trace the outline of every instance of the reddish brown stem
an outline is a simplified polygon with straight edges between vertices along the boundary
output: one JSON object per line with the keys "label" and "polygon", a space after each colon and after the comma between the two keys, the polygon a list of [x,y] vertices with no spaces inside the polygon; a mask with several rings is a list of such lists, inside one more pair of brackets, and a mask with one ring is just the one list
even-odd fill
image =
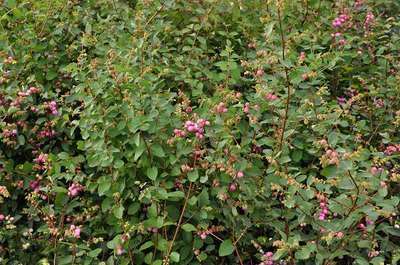
{"label": "reddish brown stem", "polygon": [[192,183],[190,183],[189,186],[185,199],[183,207],[178,221],[177,226],[174,233],[173,238],[170,244],[166,255],[164,259],[165,260],[169,260],[169,257],[173,247],[175,241],[178,233],[180,229],[182,222],[183,218],[187,205],[190,195],[192,187]]}

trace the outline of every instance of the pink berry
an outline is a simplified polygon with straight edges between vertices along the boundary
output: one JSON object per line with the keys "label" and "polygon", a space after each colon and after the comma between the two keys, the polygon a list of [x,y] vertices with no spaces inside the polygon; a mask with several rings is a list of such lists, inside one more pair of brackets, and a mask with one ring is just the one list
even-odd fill
{"label": "pink berry", "polygon": [[344,235],[344,233],[342,232],[337,232],[336,235],[338,238],[342,238]]}
{"label": "pink berry", "polygon": [[262,77],[264,74],[264,70],[262,69],[258,69],[256,72],[256,77]]}

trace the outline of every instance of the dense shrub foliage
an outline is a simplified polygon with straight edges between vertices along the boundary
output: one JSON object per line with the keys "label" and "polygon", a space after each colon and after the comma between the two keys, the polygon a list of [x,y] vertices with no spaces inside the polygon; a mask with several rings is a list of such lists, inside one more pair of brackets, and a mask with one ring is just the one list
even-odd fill
{"label": "dense shrub foliage", "polygon": [[34,1],[4,0],[0,9],[0,264],[218,264],[398,264],[400,257],[399,193],[400,189],[400,3],[396,0],[275,0],[163,0],[159,1],[109,0],[54,0]]}

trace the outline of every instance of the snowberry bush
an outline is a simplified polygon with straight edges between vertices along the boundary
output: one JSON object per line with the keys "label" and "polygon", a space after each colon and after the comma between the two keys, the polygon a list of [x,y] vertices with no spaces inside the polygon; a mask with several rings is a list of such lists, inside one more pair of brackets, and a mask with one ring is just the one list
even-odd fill
{"label": "snowberry bush", "polygon": [[399,217],[400,187],[400,2],[393,0],[306,0],[302,1],[228,0],[181,1],[73,0],[20,1],[4,0],[0,8],[0,257],[1,264],[257,264],[261,265],[288,264],[397,264],[400,259],[400,221]]}

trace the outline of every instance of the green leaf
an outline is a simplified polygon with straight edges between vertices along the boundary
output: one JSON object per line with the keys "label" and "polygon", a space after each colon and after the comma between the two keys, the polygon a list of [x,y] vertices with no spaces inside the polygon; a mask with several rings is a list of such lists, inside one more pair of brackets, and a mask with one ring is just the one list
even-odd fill
{"label": "green leaf", "polygon": [[161,251],[166,251],[168,248],[168,241],[165,239],[161,237],[160,237],[157,243],[157,244],[156,248]]}
{"label": "green leaf", "polygon": [[149,248],[153,246],[155,244],[151,241],[148,241],[142,245],[139,250],[140,251],[142,251]]}
{"label": "green leaf", "polygon": [[146,172],[146,174],[150,179],[154,181],[155,180],[156,180],[158,173],[158,169],[155,167],[150,167],[152,168],[148,168]]}
{"label": "green leaf", "polygon": [[122,167],[123,167],[124,163],[122,160],[119,159],[115,161],[114,164],[114,168],[118,169]]}
{"label": "green leaf", "polygon": [[101,196],[105,194],[105,192],[109,190],[111,186],[111,179],[106,179],[106,177],[102,177],[101,180],[103,180],[99,183],[98,190],[98,194]]}
{"label": "green leaf", "polygon": [[330,165],[326,167],[321,171],[321,174],[326,177],[331,177],[335,176],[337,171],[337,167],[334,165]]}
{"label": "green leaf", "polygon": [[136,202],[134,203],[133,203],[129,206],[128,210],[128,214],[131,215],[135,215],[133,214],[137,213],[140,208],[140,204]]}
{"label": "green leaf", "polygon": [[124,210],[124,207],[123,206],[119,206],[114,208],[113,209],[113,213],[116,218],[121,219],[122,219]]}
{"label": "green leaf", "polygon": [[187,224],[189,223],[182,225],[182,229],[187,232],[190,232],[197,231],[196,227],[191,224]]}
{"label": "green leaf", "polygon": [[96,248],[98,249],[93,250],[88,253],[88,256],[93,258],[98,256],[102,251],[102,249],[100,248]]}
{"label": "green leaf", "polygon": [[194,182],[199,178],[198,171],[196,170],[192,170],[194,171],[190,171],[188,174],[188,177],[189,181]]}
{"label": "green leaf", "polygon": [[162,147],[160,146],[162,145],[156,144],[155,144],[151,146],[151,149],[154,155],[158,157],[165,157],[165,153]]}
{"label": "green leaf", "polygon": [[25,137],[22,135],[18,135],[17,140],[18,140],[18,144],[20,145],[24,145],[25,143]]}
{"label": "green leaf", "polygon": [[312,249],[309,248],[309,246],[305,246],[300,249],[296,251],[295,256],[296,259],[303,260],[309,259],[311,252],[312,254]]}
{"label": "green leaf", "polygon": [[11,9],[11,8],[15,8],[17,5],[17,1],[15,0],[8,0],[4,1],[5,6],[6,6]]}
{"label": "green leaf", "polygon": [[298,149],[295,149],[292,153],[291,155],[294,162],[299,162],[302,158],[303,154],[302,150]]}
{"label": "green leaf", "polygon": [[180,258],[180,254],[176,252],[172,252],[170,256],[171,261],[175,262],[179,262]]}
{"label": "green leaf", "polygon": [[219,256],[228,256],[232,254],[234,250],[234,247],[231,240],[229,238],[228,240],[224,240],[220,245],[218,253],[219,253]]}
{"label": "green leaf", "polygon": [[55,205],[56,207],[60,207],[60,208],[62,207],[68,202],[69,198],[67,194],[68,193],[59,192],[61,193],[57,193],[55,200]]}
{"label": "green leaf", "polygon": [[46,79],[48,80],[52,80],[56,78],[58,74],[57,73],[54,69],[52,69],[48,71],[46,75]]}
{"label": "green leaf", "polygon": [[140,133],[136,133],[138,134],[135,134],[134,138],[134,142],[137,147],[140,145]]}

